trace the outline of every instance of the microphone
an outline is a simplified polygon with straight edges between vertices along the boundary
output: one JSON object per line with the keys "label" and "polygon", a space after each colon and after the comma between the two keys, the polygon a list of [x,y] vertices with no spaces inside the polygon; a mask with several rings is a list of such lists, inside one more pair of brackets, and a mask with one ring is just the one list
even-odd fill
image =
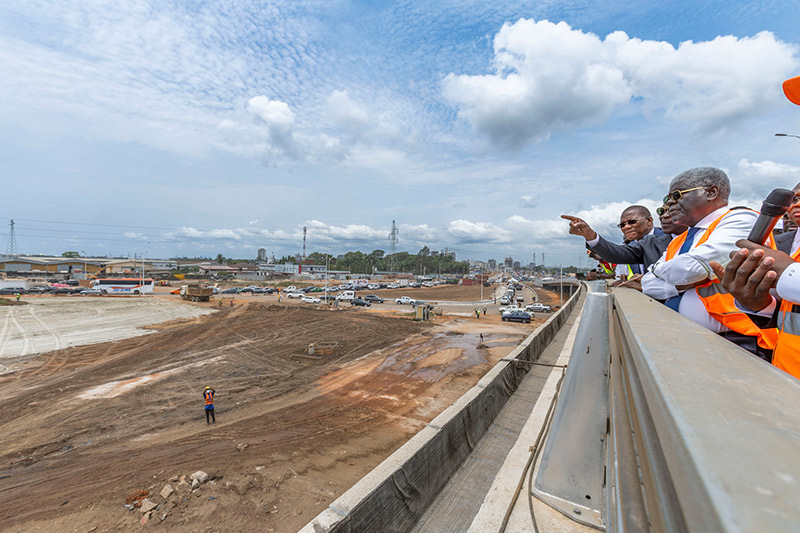
{"label": "microphone", "polygon": [[751,242],[762,245],[766,242],[773,229],[782,216],[787,212],[792,205],[794,196],[794,192],[791,190],[778,188],[773,190],[767,197],[762,204],[760,214],[757,219],[747,238]]}

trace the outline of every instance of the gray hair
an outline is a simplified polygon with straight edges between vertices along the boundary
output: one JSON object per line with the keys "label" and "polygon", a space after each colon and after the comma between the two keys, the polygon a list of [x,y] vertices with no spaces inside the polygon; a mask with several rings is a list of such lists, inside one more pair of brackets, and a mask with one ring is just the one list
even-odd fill
{"label": "gray hair", "polygon": [[670,191],[676,190],[678,183],[682,187],[688,188],[700,187],[717,186],[721,198],[727,201],[730,193],[730,182],[728,177],[725,172],[720,169],[713,167],[697,167],[685,171],[677,175],[671,182],[670,187]]}

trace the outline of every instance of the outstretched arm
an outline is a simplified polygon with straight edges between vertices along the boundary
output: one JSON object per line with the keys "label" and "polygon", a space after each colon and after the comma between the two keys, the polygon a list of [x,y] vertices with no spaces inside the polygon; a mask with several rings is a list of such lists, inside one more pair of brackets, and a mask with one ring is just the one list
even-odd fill
{"label": "outstretched arm", "polygon": [[597,238],[597,233],[581,218],[569,215],[561,215],[561,218],[570,221],[569,228],[569,233],[571,234],[583,236],[587,241],[591,241]]}

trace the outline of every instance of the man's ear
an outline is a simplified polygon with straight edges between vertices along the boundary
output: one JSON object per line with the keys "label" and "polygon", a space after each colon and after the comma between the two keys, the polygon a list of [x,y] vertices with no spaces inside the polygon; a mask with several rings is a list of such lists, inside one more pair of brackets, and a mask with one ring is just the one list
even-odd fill
{"label": "man's ear", "polygon": [[718,198],[719,196],[719,187],[715,185],[710,185],[712,186],[706,186],[705,189],[705,193],[708,199],[710,200],[714,200]]}

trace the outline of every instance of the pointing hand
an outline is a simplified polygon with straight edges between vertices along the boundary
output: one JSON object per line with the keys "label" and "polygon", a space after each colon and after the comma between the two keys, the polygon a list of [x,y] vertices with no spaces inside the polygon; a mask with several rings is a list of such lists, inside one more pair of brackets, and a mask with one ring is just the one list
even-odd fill
{"label": "pointing hand", "polygon": [[562,218],[570,221],[569,228],[569,233],[571,234],[583,236],[588,241],[594,240],[597,236],[596,232],[582,219],[580,218],[568,215],[561,215]]}

